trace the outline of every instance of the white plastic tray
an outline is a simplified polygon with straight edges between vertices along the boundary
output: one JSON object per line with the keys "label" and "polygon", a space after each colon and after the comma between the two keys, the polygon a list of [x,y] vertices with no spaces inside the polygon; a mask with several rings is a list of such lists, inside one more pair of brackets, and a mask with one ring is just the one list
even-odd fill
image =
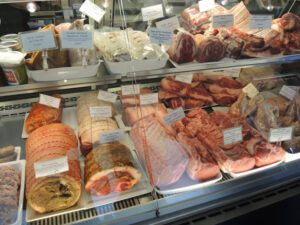
{"label": "white plastic tray", "polygon": [[232,63],[236,61],[235,59],[229,58],[223,58],[223,59],[219,61],[213,62],[200,63],[195,60],[191,62],[179,64],[170,59],[169,59],[172,64],[177,68],[187,68],[196,67],[194,66],[199,67],[199,65],[213,65],[217,63]]}
{"label": "white plastic tray", "polygon": [[19,192],[18,212],[17,218],[15,222],[10,225],[18,225],[22,224],[23,204],[23,200],[25,185],[25,160],[20,160],[18,161],[14,161],[0,164],[0,169],[4,166],[11,166],[15,168],[19,171],[20,171],[21,177],[21,182]]}
{"label": "white plastic tray", "polygon": [[81,66],[71,67],[56,68],[50,69],[46,71],[42,70],[29,70],[26,66],[27,73],[33,80],[37,82],[56,81],[66,80],[70,79],[74,79],[90,77],[96,76],[101,61],[94,65],[89,65],[85,67]]}
{"label": "white plastic tray", "polygon": [[294,153],[294,154],[286,152],[288,153],[286,153],[285,162],[289,162],[300,159],[300,153]]}
{"label": "white plastic tray", "polygon": [[104,59],[104,62],[106,67],[111,74],[120,74],[125,75],[129,72],[136,72],[140,71],[153,70],[163,68],[166,66],[168,59],[168,55],[165,55],[163,58],[159,59],[140,60],[136,60],[124,62],[112,62]]}

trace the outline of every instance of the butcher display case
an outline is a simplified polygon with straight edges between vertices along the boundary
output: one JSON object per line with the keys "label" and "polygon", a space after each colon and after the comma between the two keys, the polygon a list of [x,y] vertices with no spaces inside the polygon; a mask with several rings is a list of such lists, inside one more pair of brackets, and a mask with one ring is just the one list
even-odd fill
{"label": "butcher display case", "polygon": [[[300,190],[300,91],[300,19],[296,14],[299,1],[156,1],[123,0],[109,1],[87,1],[76,1],[76,9],[83,19],[57,24],[51,24],[36,31],[22,32],[14,37],[20,49],[0,49],[1,76],[5,85],[0,87],[0,200],[3,210],[0,214],[0,223],[9,224],[188,224],[217,224],[299,194]],[[18,73],[28,76],[28,84],[18,84]],[[16,65],[12,59],[15,51],[24,56]],[[60,5],[72,10],[72,5],[63,1]],[[54,46],[43,40],[45,36],[53,40]],[[0,46],[8,40],[6,36],[1,38]]]}

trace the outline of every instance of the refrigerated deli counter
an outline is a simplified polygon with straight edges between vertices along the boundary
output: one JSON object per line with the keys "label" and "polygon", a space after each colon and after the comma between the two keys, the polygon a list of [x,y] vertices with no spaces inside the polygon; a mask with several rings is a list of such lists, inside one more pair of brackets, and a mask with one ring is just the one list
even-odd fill
{"label": "refrigerated deli counter", "polygon": [[[37,31],[19,33],[16,40],[22,47],[18,54],[23,54],[28,84],[17,84],[0,87],[0,199],[1,205],[0,224],[188,224],[216,224],[299,194],[300,190],[300,92],[300,25],[300,21],[289,1],[280,14],[273,12],[266,5],[264,13],[257,14],[242,2],[226,4],[213,1],[189,1],[169,2],[111,1],[104,7],[103,3],[85,1],[79,10],[90,20],[88,25],[82,20],[60,24],[51,24]],[[3,68],[4,75],[17,73],[19,70],[7,69],[14,51],[0,51],[0,64]],[[42,39],[53,38],[54,47],[48,43],[40,44]],[[112,21],[108,22],[107,14],[115,14]],[[102,18],[97,16],[102,11]]]}

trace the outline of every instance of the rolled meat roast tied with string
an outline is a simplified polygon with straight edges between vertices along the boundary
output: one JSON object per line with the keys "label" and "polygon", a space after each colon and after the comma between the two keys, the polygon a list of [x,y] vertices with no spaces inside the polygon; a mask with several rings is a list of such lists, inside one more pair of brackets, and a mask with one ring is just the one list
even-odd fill
{"label": "rolled meat roast tied with string", "polygon": [[[55,211],[71,207],[77,203],[80,197],[81,191],[81,176],[78,155],[78,143],[77,138],[72,129],[65,125],[56,123],[43,126],[30,133],[26,143],[26,197],[29,205],[36,211],[40,213],[43,213]],[[34,163],[57,159],[66,156],[68,157],[68,171],[43,177],[36,178],[36,172],[34,168]]]}

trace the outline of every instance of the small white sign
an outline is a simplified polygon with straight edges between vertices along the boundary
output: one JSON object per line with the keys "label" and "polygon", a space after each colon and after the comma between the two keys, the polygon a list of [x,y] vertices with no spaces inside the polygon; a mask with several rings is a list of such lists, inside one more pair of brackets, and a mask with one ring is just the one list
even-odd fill
{"label": "small white sign", "polygon": [[102,19],[105,13],[105,11],[100,7],[88,0],[86,0],[81,6],[79,10],[81,12],[86,15],[90,17],[99,23]]}
{"label": "small white sign", "polygon": [[140,88],[139,84],[134,84],[136,85],[125,85],[121,86],[122,94],[123,96],[130,95],[135,95],[140,94]]}
{"label": "small white sign", "polygon": [[117,99],[118,95],[116,94],[101,90],[100,89],[97,97],[100,100],[108,102],[115,103],[116,99]]}
{"label": "small white sign", "polygon": [[226,28],[233,27],[234,23],[234,18],[233,14],[226,14],[224,15],[214,15],[212,19],[212,24],[214,29],[222,28]]}
{"label": "small white sign", "polygon": [[300,88],[300,87],[292,86],[283,85],[279,93],[283,96],[289,99],[289,100],[293,100],[295,96],[298,92]]}
{"label": "small white sign", "polygon": [[271,128],[270,131],[269,142],[278,142],[290,140],[292,139],[293,129],[293,127],[285,127],[283,128]]}
{"label": "small white sign", "polygon": [[230,74],[232,78],[233,77],[239,77],[241,70],[241,68],[230,68],[228,69],[224,69],[225,74]]}
{"label": "small white sign", "polygon": [[186,74],[184,75],[178,75],[175,77],[175,81],[176,80],[184,83],[191,84],[193,79],[193,74]]}
{"label": "small white sign", "polygon": [[202,12],[208,11],[214,9],[215,7],[215,0],[202,0],[198,2],[199,7],[199,11]]}
{"label": "small white sign", "polygon": [[124,137],[124,130],[118,129],[120,130],[116,130],[111,132],[101,133],[100,136],[100,143],[102,144],[112,142],[118,141],[123,139]]}
{"label": "small white sign", "polygon": [[239,142],[243,140],[242,131],[242,126],[238,126],[240,127],[236,127],[223,130],[223,137],[224,145],[227,145]]}
{"label": "small white sign", "polygon": [[151,43],[158,44],[168,45],[172,44],[173,34],[173,33],[170,29],[156,28],[152,27],[150,28],[149,29],[149,35]]}
{"label": "small white sign", "polygon": [[48,31],[43,31],[25,32],[20,34],[20,38],[22,43],[22,46],[25,52],[30,53],[30,52],[39,51],[47,49],[52,49],[56,48],[56,43],[54,37],[54,32],[50,30]]}
{"label": "small white sign", "polygon": [[156,22],[156,27],[165,29],[169,29],[173,31],[174,30],[180,27],[179,21],[177,16],[175,16],[158,22]]}
{"label": "small white sign", "polygon": [[61,43],[61,47],[65,49],[75,49],[80,48],[85,49],[89,49],[93,48],[93,37],[92,32],[88,31],[62,31],[60,37]]}
{"label": "small white sign", "polygon": [[141,9],[143,20],[144,21],[148,21],[164,17],[163,8],[162,4],[158,4],[158,5],[151,6],[149,7],[145,7]]}
{"label": "small white sign", "polygon": [[144,94],[140,95],[140,105],[145,105],[154,104],[158,103],[158,93],[153,93],[149,94]]}
{"label": "small white sign", "polygon": [[92,106],[88,109],[90,109],[90,116],[93,118],[108,118],[112,117],[112,110],[111,106]]}
{"label": "small white sign", "polygon": [[184,111],[182,107],[181,107],[179,108],[178,108],[174,110],[170,113],[165,116],[164,117],[164,121],[165,125],[169,126],[176,122],[176,121],[181,120],[184,116],[185,118],[185,114]]}
{"label": "small white sign", "polygon": [[45,105],[51,107],[59,109],[61,100],[62,99],[54,97],[42,94],[40,94],[39,100],[39,104]]}
{"label": "small white sign", "polygon": [[68,159],[67,156],[63,156],[65,157],[62,157],[46,161],[34,163],[35,177],[38,178],[53,175],[68,171],[69,169]]}
{"label": "small white sign", "polygon": [[243,92],[246,93],[249,98],[254,98],[259,92],[255,86],[251,83],[248,84],[248,85],[243,88]]}
{"label": "small white sign", "polygon": [[252,29],[271,29],[273,17],[272,15],[251,15],[250,23],[249,28]]}

